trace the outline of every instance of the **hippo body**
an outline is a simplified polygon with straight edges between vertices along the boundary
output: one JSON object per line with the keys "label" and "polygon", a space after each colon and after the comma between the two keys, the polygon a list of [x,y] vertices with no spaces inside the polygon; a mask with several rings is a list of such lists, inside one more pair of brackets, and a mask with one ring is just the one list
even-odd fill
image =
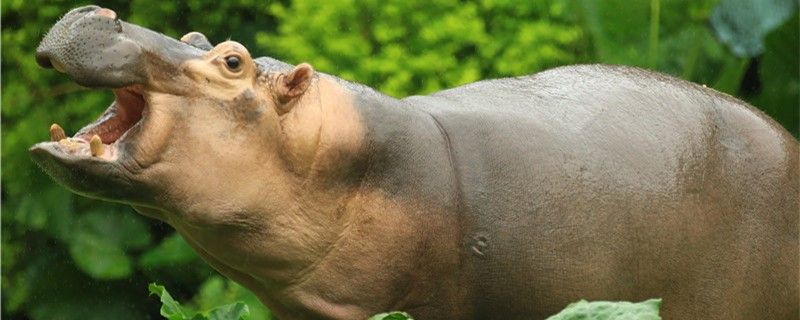
{"label": "hippo body", "polygon": [[[428,122],[427,132],[442,139],[398,139],[396,156],[408,163],[407,171],[424,170],[396,194],[416,194],[417,180],[429,176],[439,181],[413,198],[441,198],[459,225],[462,283],[470,283],[471,305],[477,318],[544,318],[574,300],[639,300],[662,296],[664,318],[783,319],[797,315],[798,232],[798,150],[796,141],[776,123],[745,103],[701,86],[643,70],[618,66],[589,65],[559,68],[524,77],[484,81],[426,96],[403,98],[405,107],[423,114],[417,122]],[[378,126],[394,126],[377,113],[371,119]],[[434,144],[435,156],[421,157],[418,150],[425,150]],[[419,166],[420,158],[439,159]],[[444,196],[435,190],[449,190]],[[410,131],[423,131],[415,125]]]}
{"label": "hippo body", "polygon": [[[168,222],[214,268],[253,291],[280,319],[357,319],[388,310],[405,310],[418,319],[543,319],[577,300],[639,300],[661,297],[665,319],[795,319],[798,315],[799,150],[797,141],[771,119],[745,103],[702,86],[636,68],[599,65],[562,67],[524,77],[483,81],[429,95],[395,99],[363,86],[314,71],[307,63],[293,66],[267,57],[253,60],[242,46],[229,41],[212,47],[202,35],[191,33],[178,42],[148,30],[126,24],[87,36],[100,42],[80,55],[89,66],[75,64],[62,43],[81,43],[81,33],[64,40],[60,30],[73,30],[73,24],[104,24],[118,20],[112,10],[86,7],[69,12],[44,39],[36,58],[45,66],[55,65],[81,84],[113,88],[117,98],[103,117],[65,140],[61,128],[50,129],[54,141],[39,143],[31,149],[34,160],[59,183],[82,195],[130,204],[140,213]],[[119,43],[137,54],[125,56],[132,69],[100,77],[92,74],[92,53],[103,63],[115,62],[102,48]]]}

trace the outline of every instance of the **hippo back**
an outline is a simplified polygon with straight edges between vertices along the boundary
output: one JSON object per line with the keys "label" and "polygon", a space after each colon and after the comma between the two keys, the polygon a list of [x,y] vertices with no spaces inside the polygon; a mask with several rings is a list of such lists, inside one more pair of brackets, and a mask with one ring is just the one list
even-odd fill
{"label": "hippo back", "polygon": [[656,297],[664,298],[663,314],[666,318],[783,319],[797,314],[798,288],[798,142],[770,118],[739,100],[695,84],[635,68],[598,65],[559,68],[525,77],[484,81],[422,97],[408,97],[404,101],[431,114],[449,141],[452,165],[456,176],[461,220],[472,278],[467,282],[481,299],[475,304],[480,318],[546,317],[575,300],[640,300]]}

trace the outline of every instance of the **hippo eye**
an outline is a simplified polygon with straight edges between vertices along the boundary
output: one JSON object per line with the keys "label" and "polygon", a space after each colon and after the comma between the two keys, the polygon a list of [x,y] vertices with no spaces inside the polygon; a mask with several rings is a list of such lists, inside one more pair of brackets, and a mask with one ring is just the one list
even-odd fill
{"label": "hippo eye", "polygon": [[225,58],[225,62],[228,68],[232,71],[236,71],[240,68],[241,64],[239,57],[235,56],[229,56]]}

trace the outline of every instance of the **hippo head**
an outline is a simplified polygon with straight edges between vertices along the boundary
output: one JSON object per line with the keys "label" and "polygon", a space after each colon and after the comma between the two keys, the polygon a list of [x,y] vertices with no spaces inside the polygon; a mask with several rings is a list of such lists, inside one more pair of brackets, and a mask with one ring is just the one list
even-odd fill
{"label": "hippo head", "polygon": [[[88,6],[71,10],[47,34],[37,50],[36,59],[41,66],[56,68],[83,86],[114,91],[115,99],[102,115],[69,138],[57,124],[50,127],[52,141],[39,143],[31,148],[32,157],[50,176],[76,193],[100,199],[130,204],[144,214],[161,217],[160,212],[192,213],[193,220],[203,215],[219,218],[232,212],[244,212],[255,206],[270,206],[268,199],[290,199],[293,182],[302,181],[318,168],[320,145],[332,146],[336,143],[325,143],[327,133],[342,136],[340,131],[324,129],[322,118],[327,108],[338,104],[349,105],[338,81],[329,76],[316,73],[307,63],[295,67],[270,59],[255,61],[244,46],[231,40],[212,47],[200,33],[190,33],[178,41],[153,31],[121,21],[113,11],[95,6]],[[346,108],[340,108],[333,117],[352,125],[342,126],[356,131],[357,116]],[[359,139],[355,136],[347,140],[354,146]]]}

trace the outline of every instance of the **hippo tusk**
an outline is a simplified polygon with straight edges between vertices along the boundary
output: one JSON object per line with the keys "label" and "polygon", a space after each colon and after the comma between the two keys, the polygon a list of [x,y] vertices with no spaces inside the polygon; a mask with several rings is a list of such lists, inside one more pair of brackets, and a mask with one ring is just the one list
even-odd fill
{"label": "hippo tusk", "polygon": [[91,139],[90,141],[90,145],[91,155],[96,157],[104,153],[104,146],[99,136],[98,135],[94,135]]}
{"label": "hippo tusk", "polygon": [[66,139],[66,135],[64,129],[57,124],[58,123],[54,123],[50,126],[49,130],[51,141],[59,141],[63,139]]}

